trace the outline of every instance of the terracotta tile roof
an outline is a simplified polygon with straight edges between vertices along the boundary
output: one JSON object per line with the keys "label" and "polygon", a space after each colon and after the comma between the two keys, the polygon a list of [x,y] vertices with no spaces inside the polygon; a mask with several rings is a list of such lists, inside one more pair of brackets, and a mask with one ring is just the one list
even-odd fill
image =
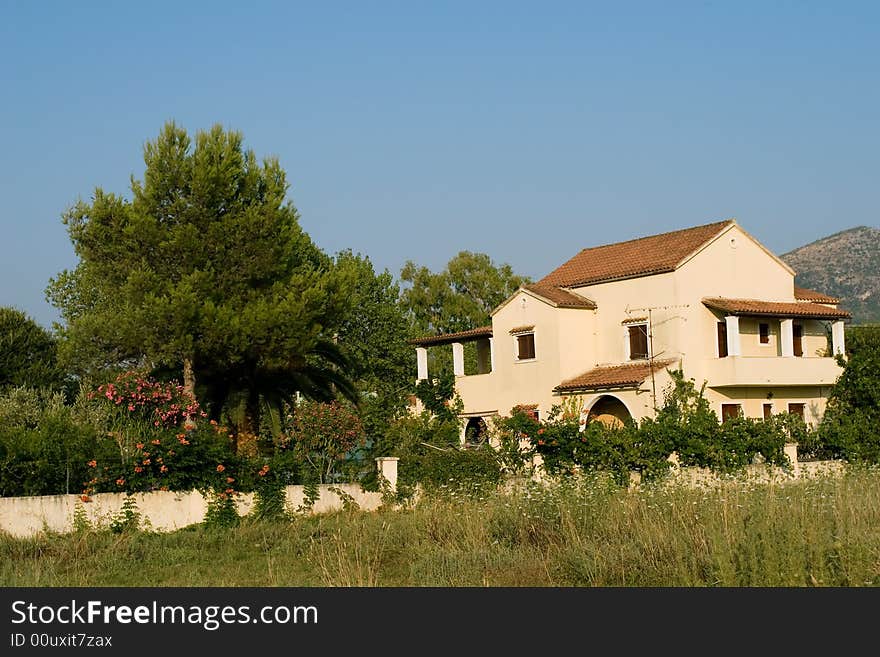
{"label": "terracotta tile roof", "polygon": [[453,343],[459,341],[470,341],[486,337],[492,337],[492,326],[486,326],[453,333],[426,336],[408,341],[411,344],[426,347]]}
{"label": "terracotta tile roof", "polygon": [[511,328],[509,332],[510,334],[521,333],[531,331],[534,329],[534,325],[529,325],[527,326],[523,326]]}
{"label": "terracotta tile roof", "polygon": [[796,286],[794,288],[794,295],[797,300],[802,301],[808,301],[820,303],[831,304],[839,303],[840,299],[809,289]]}
{"label": "terracotta tile roof", "polygon": [[626,319],[621,322],[623,324],[638,323],[642,323],[648,321],[648,316],[633,316],[635,317],[630,317]]}
{"label": "terracotta tile roof", "polygon": [[806,302],[776,302],[747,299],[705,298],[701,301],[708,307],[735,315],[812,318],[819,319],[841,319],[850,317],[851,313],[816,303]]}
{"label": "terracotta tile roof", "polygon": [[597,309],[596,303],[591,300],[573,292],[551,285],[542,285],[531,284],[522,286],[523,288],[553,303],[555,306],[565,308],[574,308]]}
{"label": "terracotta tile roof", "polygon": [[[554,390],[560,392],[578,390],[587,390],[605,388],[620,388],[637,386],[650,376],[652,368],[650,362],[646,360],[631,364],[597,367],[582,374],[559,384]],[[662,369],[673,363],[675,360],[653,360],[653,371]]]}
{"label": "terracotta tile roof", "polygon": [[624,278],[643,276],[673,271],[683,260],[713,238],[730,225],[735,224],[733,219],[695,227],[592,248],[585,249],[540,280],[537,286],[554,286],[573,287]]}

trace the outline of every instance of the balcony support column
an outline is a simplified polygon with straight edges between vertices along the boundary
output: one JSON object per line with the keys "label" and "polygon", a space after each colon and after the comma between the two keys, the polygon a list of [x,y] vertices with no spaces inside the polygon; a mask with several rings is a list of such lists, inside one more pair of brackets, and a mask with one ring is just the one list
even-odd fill
{"label": "balcony support column", "polygon": [[793,320],[789,318],[780,320],[780,330],[781,352],[781,357],[794,357],[793,328]]}
{"label": "balcony support column", "polygon": [[416,347],[417,365],[417,381],[425,380],[428,376],[428,356],[427,349],[423,347]]}
{"label": "balcony support column", "polygon": [[464,376],[464,361],[463,344],[459,342],[452,343],[453,359],[453,371],[455,376]]}
{"label": "balcony support column", "polygon": [[832,323],[832,353],[834,356],[839,355],[845,355],[845,338],[844,323],[842,320],[838,320]]}
{"label": "balcony support column", "polygon": [[725,316],[727,345],[728,349],[728,356],[737,356],[741,355],[741,343],[739,325],[739,317],[734,315]]}

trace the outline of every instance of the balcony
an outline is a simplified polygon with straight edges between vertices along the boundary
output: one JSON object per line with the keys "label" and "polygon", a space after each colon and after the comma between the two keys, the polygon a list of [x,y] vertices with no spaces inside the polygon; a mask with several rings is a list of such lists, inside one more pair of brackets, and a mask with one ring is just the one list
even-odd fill
{"label": "balcony", "polygon": [[842,370],[833,357],[759,357],[729,356],[724,358],[705,359],[703,366],[708,385],[713,388],[726,387],[808,386],[829,386],[835,383]]}
{"label": "balcony", "polygon": [[456,389],[465,404],[464,413],[479,413],[498,410],[498,399],[497,382],[493,377],[492,373],[464,376],[457,376],[455,382]]}

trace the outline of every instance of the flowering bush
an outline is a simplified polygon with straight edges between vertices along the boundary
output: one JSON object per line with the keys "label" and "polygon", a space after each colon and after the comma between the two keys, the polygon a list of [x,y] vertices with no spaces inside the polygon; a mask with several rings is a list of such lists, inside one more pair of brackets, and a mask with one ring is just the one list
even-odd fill
{"label": "flowering bush", "polygon": [[208,490],[228,496],[227,488],[234,492],[235,475],[228,468],[235,470],[237,464],[228,430],[214,422],[194,425],[192,419],[206,416],[195,400],[176,384],[155,381],[141,372],[132,371],[120,374],[113,382],[104,384],[88,394],[89,403],[97,406],[98,412],[91,415],[107,437],[115,441],[119,450],[119,458],[99,458],[88,461],[91,477],[83,483],[83,494],[87,496],[97,490],[127,491],[174,490]]}
{"label": "flowering bush", "polygon": [[335,402],[325,403],[304,401],[295,406],[291,419],[290,437],[284,436],[279,440],[279,446],[283,449],[292,444],[293,453],[306,469],[305,476],[312,475],[320,484],[335,481],[345,459],[350,456],[351,452],[364,444],[365,437],[361,421],[350,405]]}
{"label": "flowering bush", "polygon": [[116,406],[149,422],[155,427],[167,428],[177,426],[196,417],[205,417],[196,400],[183,390],[182,386],[174,383],[157,381],[147,376],[144,372],[134,370],[121,373],[116,377],[115,381],[101,385],[89,396],[106,398]]}

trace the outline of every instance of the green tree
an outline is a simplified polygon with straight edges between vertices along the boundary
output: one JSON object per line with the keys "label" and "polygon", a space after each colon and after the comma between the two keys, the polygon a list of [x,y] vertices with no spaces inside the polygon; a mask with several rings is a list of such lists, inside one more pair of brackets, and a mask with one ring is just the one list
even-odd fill
{"label": "green tree", "polygon": [[[408,260],[401,272],[401,280],[407,284],[401,294],[401,304],[417,335],[424,335],[456,332],[487,325],[491,322],[490,312],[523,285],[531,281],[526,277],[515,274],[509,264],[497,265],[485,254],[462,251],[449,261],[444,269],[437,274]],[[429,373],[443,374],[452,371],[451,349],[429,349]],[[464,349],[465,367],[468,372],[474,371],[477,360],[475,343],[466,343]]]}
{"label": "green tree", "polygon": [[46,330],[23,312],[9,307],[1,307],[0,312],[0,388],[22,386],[38,388],[60,389],[64,381],[63,373],[57,362],[57,347],[55,338]]}
{"label": "green tree", "polygon": [[515,274],[509,264],[497,265],[485,254],[462,251],[449,261],[443,271],[434,273],[425,267],[419,267],[411,261],[406,262],[401,272],[401,280],[410,285],[403,290],[401,298],[405,310],[418,330],[424,334],[453,332],[465,330],[488,324],[492,310],[511,295],[522,285],[530,282],[529,278]]}
{"label": "green tree", "polygon": [[849,356],[857,355],[858,353],[875,349],[880,349],[880,324],[874,324],[872,325],[860,325],[848,326],[846,330],[846,349]]}
{"label": "green tree", "polygon": [[139,364],[182,372],[185,389],[206,399],[213,417],[234,401],[240,404],[235,434],[257,435],[266,390],[287,394],[298,389],[318,398],[332,397],[340,385],[344,392],[353,392],[339,368],[345,361],[329,339],[345,308],[346,280],[300,227],[298,212],[286,198],[288,188],[285,173],[274,157],[258,162],[254,152],[244,148],[242,134],[217,126],[197,133],[194,141],[173,122],[166,124],[156,140],[144,145],[144,180],[131,179],[131,201],[96,188],[90,203],[78,201],[63,217],[80,262],[74,271],[64,271],[51,281],[46,295],[62,312],[63,357],[81,373]]}
{"label": "green tree", "polygon": [[806,445],[807,451],[811,451],[820,456],[830,456],[856,462],[880,463],[880,361],[880,340],[875,329],[868,327],[847,335],[849,356],[847,361],[838,356],[838,362],[845,368],[829,393],[827,407],[818,431],[815,444]]}
{"label": "green tree", "polygon": [[415,380],[413,348],[406,342],[411,336],[410,325],[399,302],[399,288],[388,270],[377,274],[369,258],[344,250],[336,256],[336,267],[352,282],[347,291],[347,307],[337,330],[337,342],[350,364],[348,371],[360,394],[361,415],[367,435],[375,441],[385,434],[389,422],[404,413]]}

